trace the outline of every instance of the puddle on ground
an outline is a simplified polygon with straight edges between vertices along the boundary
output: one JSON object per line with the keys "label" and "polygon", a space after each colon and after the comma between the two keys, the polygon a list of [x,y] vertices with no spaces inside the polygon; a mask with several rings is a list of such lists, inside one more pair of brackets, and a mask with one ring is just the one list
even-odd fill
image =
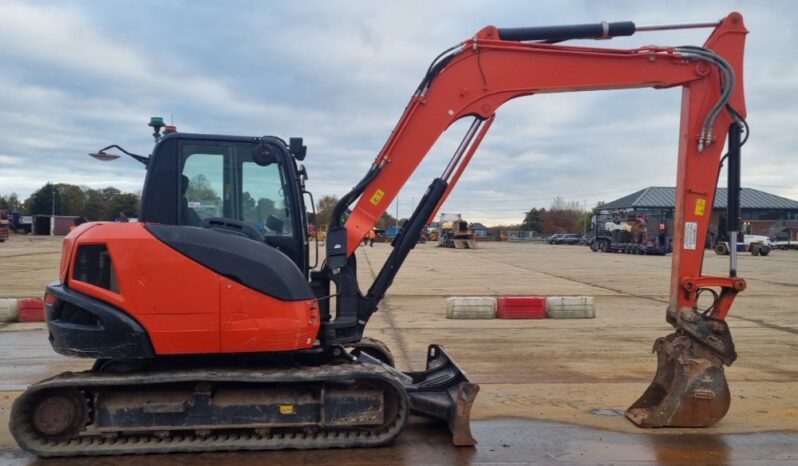
{"label": "puddle on ground", "polygon": [[591,409],[591,413],[598,415],[607,416],[624,416],[625,411],[623,409],[615,408],[596,408],[592,410]]}

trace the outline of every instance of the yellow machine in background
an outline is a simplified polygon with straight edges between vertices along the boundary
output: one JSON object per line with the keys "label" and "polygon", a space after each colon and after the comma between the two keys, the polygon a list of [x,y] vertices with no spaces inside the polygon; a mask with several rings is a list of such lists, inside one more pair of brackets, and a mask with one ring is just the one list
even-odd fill
{"label": "yellow machine in background", "polygon": [[460,214],[441,214],[441,231],[438,239],[439,246],[460,249],[475,249],[477,246],[473,230],[469,229],[468,222],[462,219]]}

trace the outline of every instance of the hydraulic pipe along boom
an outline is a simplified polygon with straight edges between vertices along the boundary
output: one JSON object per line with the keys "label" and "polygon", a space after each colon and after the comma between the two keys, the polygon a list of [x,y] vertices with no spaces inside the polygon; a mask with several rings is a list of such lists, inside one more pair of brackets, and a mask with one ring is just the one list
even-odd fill
{"label": "hydraulic pipe along boom", "polygon": [[729,130],[727,184],[727,227],[729,240],[730,262],[730,269],[729,273],[731,277],[737,277],[737,240],[740,229],[740,204],[739,200],[741,184],[741,128],[739,123],[735,122],[730,125]]}

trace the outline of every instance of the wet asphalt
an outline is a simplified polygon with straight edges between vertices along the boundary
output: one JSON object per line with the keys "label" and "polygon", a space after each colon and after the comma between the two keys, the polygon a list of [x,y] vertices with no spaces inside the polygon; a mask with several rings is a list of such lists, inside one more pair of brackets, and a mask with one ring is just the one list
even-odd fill
{"label": "wet asphalt", "polygon": [[606,431],[576,425],[520,419],[498,419],[474,421],[471,428],[480,443],[475,447],[455,447],[450,444],[449,433],[445,426],[420,419],[413,419],[410,426],[393,445],[380,448],[306,451],[249,452],[157,455],[84,458],[40,459],[18,451],[0,452],[0,464],[38,466],[117,466],[150,465],[166,466],[189,465],[203,466],[266,465],[272,466],[305,465],[323,466],[332,465],[519,465],[525,464],[580,465],[798,465],[798,434],[791,432],[777,432],[742,434],[685,434],[664,432],[635,434]]}

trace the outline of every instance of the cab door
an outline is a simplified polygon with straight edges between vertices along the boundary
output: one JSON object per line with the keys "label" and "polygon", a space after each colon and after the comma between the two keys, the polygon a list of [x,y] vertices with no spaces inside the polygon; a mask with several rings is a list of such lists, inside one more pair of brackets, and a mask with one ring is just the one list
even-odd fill
{"label": "cab door", "polygon": [[303,273],[307,275],[307,249],[303,226],[304,216],[303,200],[299,192],[294,163],[289,154],[278,151],[273,162],[264,164],[254,162],[252,155],[255,144],[247,142],[186,140],[180,143],[180,190],[182,196],[178,224],[200,226],[209,218],[219,217],[245,222],[254,226],[263,236],[266,243],[290,257]]}

